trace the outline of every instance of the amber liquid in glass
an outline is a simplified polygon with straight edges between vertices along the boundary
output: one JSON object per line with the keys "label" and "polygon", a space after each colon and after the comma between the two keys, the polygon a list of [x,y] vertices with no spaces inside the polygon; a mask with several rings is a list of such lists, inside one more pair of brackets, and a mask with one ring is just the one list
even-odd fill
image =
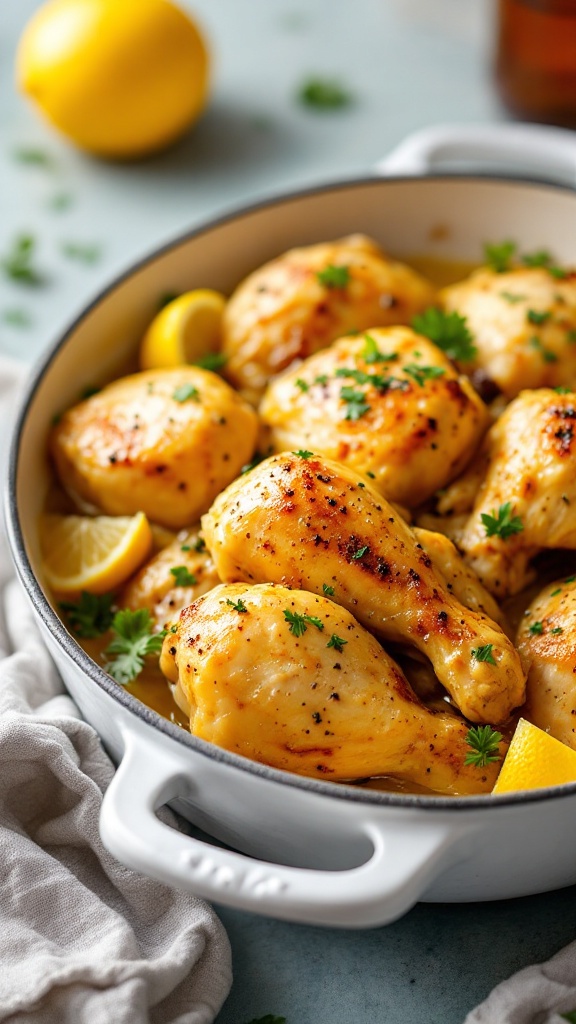
{"label": "amber liquid in glass", "polygon": [[498,0],[498,19],[495,74],[502,99],[512,111],[522,117],[541,122],[576,127],[576,0]]}

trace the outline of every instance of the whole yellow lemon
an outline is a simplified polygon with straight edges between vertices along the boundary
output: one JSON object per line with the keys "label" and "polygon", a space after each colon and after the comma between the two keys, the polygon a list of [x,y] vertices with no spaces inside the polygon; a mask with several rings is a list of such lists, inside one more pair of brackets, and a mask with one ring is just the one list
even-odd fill
{"label": "whole yellow lemon", "polygon": [[50,122],[79,146],[100,156],[123,159],[137,157],[164,147],[180,136],[202,111],[207,97],[209,64],[206,46],[199,30],[187,14],[167,0],[51,0],[37,11],[24,30],[17,53],[17,78],[22,91],[34,101]]}

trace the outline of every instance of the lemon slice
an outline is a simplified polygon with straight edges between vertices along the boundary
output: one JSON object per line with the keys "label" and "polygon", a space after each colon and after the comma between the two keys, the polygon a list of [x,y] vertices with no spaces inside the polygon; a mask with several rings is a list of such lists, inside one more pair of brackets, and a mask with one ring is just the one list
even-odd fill
{"label": "lemon slice", "polygon": [[208,289],[197,289],[183,294],[166,305],[155,317],[142,340],[139,356],[140,366],[143,370],[193,363],[212,353],[216,353],[220,346],[222,314],[227,300],[221,293]]}
{"label": "lemon slice", "polygon": [[62,595],[76,594],[84,590],[96,594],[113,590],[130,576],[144,561],[152,546],[152,534],[150,526],[144,513],[139,513],[132,517],[96,517],[48,515],[44,517],[41,527],[41,544],[46,580],[52,589]]}
{"label": "lemon slice", "polygon": [[576,751],[564,744],[536,726],[524,719],[520,719],[517,726],[500,773],[493,790],[494,794],[541,788],[576,781]]}

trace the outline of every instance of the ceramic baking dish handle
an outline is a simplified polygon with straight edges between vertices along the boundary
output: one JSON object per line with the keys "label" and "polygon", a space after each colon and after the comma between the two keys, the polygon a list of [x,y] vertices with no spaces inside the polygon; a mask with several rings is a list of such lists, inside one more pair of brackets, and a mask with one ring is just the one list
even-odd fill
{"label": "ceramic baking dish handle", "polygon": [[465,164],[467,168],[509,170],[519,173],[533,173],[547,180],[557,180],[576,187],[576,134],[566,129],[527,124],[501,124],[493,125],[471,124],[431,126],[409,136],[390,154],[376,165],[376,172],[385,175],[405,174],[418,175],[452,166]]}
{"label": "ceramic baking dish handle", "polygon": [[190,767],[172,748],[160,748],[130,726],[124,732],[125,752],[121,763],[103,801],[100,829],[104,845],[125,865],[175,887],[185,889],[214,902],[283,919],[339,927],[369,927],[387,923],[401,916],[418,900],[432,878],[452,859],[451,849],[463,833],[431,822],[401,825],[397,821],[390,832],[369,820],[370,808],[366,807],[366,819],[358,826],[373,844],[373,853],[366,863],[345,871],[314,870],[290,867],[262,861],[197,840],[164,824],[156,815],[156,809],[190,791]]}

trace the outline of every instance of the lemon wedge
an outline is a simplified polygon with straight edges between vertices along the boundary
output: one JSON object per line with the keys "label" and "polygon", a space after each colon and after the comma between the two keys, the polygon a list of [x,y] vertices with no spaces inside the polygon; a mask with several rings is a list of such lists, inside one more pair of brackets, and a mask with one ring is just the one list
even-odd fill
{"label": "lemon wedge", "polygon": [[217,353],[220,345],[222,316],[227,300],[221,293],[208,289],[197,289],[185,293],[167,304],[156,316],[150,325],[142,341],[139,354],[140,366],[142,370],[177,366],[196,362],[211,354]]}
{"label": "lemon wedge", "polygon": [[49,121],[79,147],[107,158],[130,159],[164,148],[182,134],[202,114],[208,95],[209,55],[201,30],[189,14],[169,0],[51,0],[37,8],[25,28],[17,52],[17,77],[20,88]]}
{"label": "lemon wedge", "polygon": [[517,726],[501,770],[493,790],[494,794],[534,789],[576,781],[576,751],[564,744],[536,726],[524,719],[520,719]]}
{"label": "lemon wedge", "polygon": [[48,515],[43,518],[40,534],[43,563],[46,580],[53,590],[62,595],[76,594],[84,590],[96,594],[112,591],[129,577],[144,561],[152,546],[152,532],[146,516],[141,512],[132,517],[90,517],[74,515]]}

